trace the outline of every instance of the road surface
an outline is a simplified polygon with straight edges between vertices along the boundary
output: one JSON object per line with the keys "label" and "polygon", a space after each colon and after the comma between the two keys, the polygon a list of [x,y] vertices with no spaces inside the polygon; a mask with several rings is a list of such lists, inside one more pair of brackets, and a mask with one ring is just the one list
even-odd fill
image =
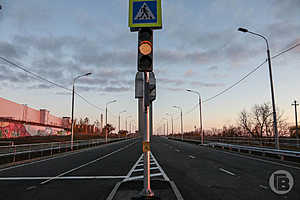
{"label": "road surface", "polygon": [[[153,137],[152,144],[152,153],[170,180],[174,181],[177,187],[185,200],[194,200],[209,199],[213,200],[226,199],[300,199],[300,167],[295,166],[285,163],[278,163],[271,161],[267,161],[235,153],[231,153],[219,150],[212,149],[178,141],[169,140],[163,137]],[[45,160],[10,168],[0,169],[0,199],[8,200],[13,199],[70,199],[74,200],[81,199],[106,199],[114,187],[117,182],[124,180],[141,155],[141,139],[134,139],[134,140],[118,142],[78,151],[73,153],[69,153],[50,158]],[[286,195],[280,196],[273,193],[270,188],[268,183],[270,175],[277,170],[287,170],[293,175],[295,184],[292,190]]]}

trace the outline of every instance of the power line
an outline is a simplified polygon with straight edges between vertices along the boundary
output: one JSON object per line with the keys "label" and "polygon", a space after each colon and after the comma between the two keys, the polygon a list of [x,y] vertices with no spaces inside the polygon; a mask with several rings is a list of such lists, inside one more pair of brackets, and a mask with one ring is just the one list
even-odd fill
{"label": "power line", "polygon": [[[209,98],[204,100],[203,103],[210,101],[219,96],[223,94],[237,85],[248,77],[255,72],[267,62],[267,61],[266,59],[263,63],[258,66],[248,73],[243,77],[239,80],[229,87],[220,92],[212,97]],[[299,44],[297,44],[271,57],[273,59],[274,59],[283,54],[299,46],[300,46],[300,42]]]}
{"label": "power line", "polygon": [[[20,64],[17,64],[5,58],[0,56],[0,59],[4,61],[12,66],[13,66],[27,73],[28,73],[34,77],[38,79],[49,83],[50,84],[54,85],[58,87],[66,90],[72,92],[72,90],[54,82],[47,79],[37,74],[26,69],[26,67]],[[99,110],[103,111],[105,110],[101,108],[90,102],[85,98],[83,96],[76,92],[73,93],[75,94],[88,104],[93,107],[97,108]]]}
{"label": "power line", "polygon": [[213,96],[207,99],[203,100],[203,103],[207,102],[214,99],[219,96],[223,94],[231,89],[240,83],[248,77],[255,72],[267,62],[267,60],[266,60],[258,66],[248,73],[238,81],[229,87]]}
{"label": "power line", "polygon": [[[247,78],[252,74],[255,72],[267,62],[267,60],[266,60],[263,62],[239,80],[233,84],[229,87],[225,89],[213,96],[209,98],[204,100],[203,103],[205,103],[212,100],[228,91],[239,84],[240,83]],[[284,50],[273,56],[270,58],[274,59],[283,54],[299,46],[300,46],[300,42],[299,44],[296,44],[290,47],[285,50]],[[196,105],[189,111],[184,114],[186,115],[190,113],[197,108],[197,105]],[[175,118],[178,119],[180,118]]]}

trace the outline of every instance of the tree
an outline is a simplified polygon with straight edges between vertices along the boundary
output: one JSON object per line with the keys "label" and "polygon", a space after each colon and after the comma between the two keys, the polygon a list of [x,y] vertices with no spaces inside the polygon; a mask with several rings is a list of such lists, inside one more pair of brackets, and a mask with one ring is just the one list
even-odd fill
{"label": "tree", "polygon": [[[239,116],[239,124],[245,131],[246,132],[253,137],[257,137],[261,138],[265,135],[266,136],[273,136],[273,115],[272,108],[270,104],[271,103],[265,103],[261,104],[257,104],[253,106],[252,111],[253,112],[248,112],[245,110],[242,111]],[[277,109],[277,123],[279,135],[283,136],[288,134],[288,126],[286,120],[283,116],[283,112],[279,112],[279,109]]]}
{"label": "tree", "polygon": [[105,125],[102,131],[102,133],[106,134],[105,133],[106,129],[107,130],[107,134],[109,134],[116,129],[110,124],[106,124],[108,125]]}
{"label": "tree", "polygon": [[89,119],[90,118],[86,117],[84,119],[84,124],[87,125],[89,124]]}

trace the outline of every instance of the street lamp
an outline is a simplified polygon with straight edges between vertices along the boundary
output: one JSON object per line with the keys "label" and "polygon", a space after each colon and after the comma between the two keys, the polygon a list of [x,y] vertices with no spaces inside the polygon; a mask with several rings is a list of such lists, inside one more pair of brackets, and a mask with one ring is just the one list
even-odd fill
{"label": "street lamp", "polygon": [[183,141],[183,125],[182,112],[182,108],[179,106],[172,106],[175,108],[180,110],[181,114],[181,138]]}
{"label": "street lamp", "polygon": [[260,34],[253,32],[250,31],[244,28],[238,28],[238,32],[239,31],[247,33],[251,33],[250,34],[258,36],[264,39],[266,43],[267,49],[267,58],[269,66],[269,73],[271,89],[272,104],[273,112],[273,126],[274,130],[275,144],[275,148],[279,149],[279,139],[277,125],[276,109],[275,102],[274,92],[273,83],[272,73],[271,62],[270,51],[268,41],[266,37]]}
{"label": "street lamp", "polygon": [[171,117],[172,127],[172,136],[174,134],[173,131],[173,115],[172,115],[168,113],[165,114]]}
{"label": "street lamp", "polygon": [[127,116],[125,122],[126,127],[126,131],[128,131],[128,130],[127,127],[128,129],[127,124],[127,119],[131,118],[133,116],[129,115],[131,116]]}
{"label": "street lamp", "polygon": [[163,118],[163,120],[166,120],[167,124],[167,138],[168,136],[168,119],[167,118]]}
{"label": "street lamp", "polygon": [[82,77],[91,75],[93,73],[88,72],[90,73],[88,73],[81,75],[78,76],[73,79],[72,88],[72,109],[71,124],[72,122],[71,127],[71,150],[73,150],[74,133],[74,98],[75,88],[74,84],[75,86],[75,81],[80,78]]}
{"label": "street lamp", "polygon": [[200,93],[194,90],[186,89],[187,92],[190,92],[198,95],[199,99],[199,114],[200,112],[199,121],[200,127],[201,139],[201,143],[203,146],[204,142],[204,135],[202,121],[202,110],[201,101],[201,97]]}
{"label": "street lamp", "polygon": [[107,110],[108,112],[107,107],[109,104],[117,102],[117,100],[113,100],[106,103],[106,109],[105,122],[106,126],[105,131],[105,140],[107,144],[107,134],[108,136],[107,129],[107,124],[108,126],[107,121]]}
{"label": "street lamp", "polygon": [[118,124],[119,132],[120,134],[120,116],[121,114],[126,112],[126,110],[122,110],[124,111],[119,112]]}

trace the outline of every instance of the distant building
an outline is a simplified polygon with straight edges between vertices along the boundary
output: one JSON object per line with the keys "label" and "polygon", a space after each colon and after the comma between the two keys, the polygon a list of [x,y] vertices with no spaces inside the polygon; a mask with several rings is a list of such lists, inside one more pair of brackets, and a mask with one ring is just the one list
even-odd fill
{"label": "distant building", "polygon": [[25,103],[24,105],[13,102],[0,97],[0,138],[20,137],[24,136],[49,135],[65,135],[70,134],[69,130],[71,125],[70,118],[66,117],[61,118],[50,114],[50,111],[43,109],[38,110],[28,107]]}

